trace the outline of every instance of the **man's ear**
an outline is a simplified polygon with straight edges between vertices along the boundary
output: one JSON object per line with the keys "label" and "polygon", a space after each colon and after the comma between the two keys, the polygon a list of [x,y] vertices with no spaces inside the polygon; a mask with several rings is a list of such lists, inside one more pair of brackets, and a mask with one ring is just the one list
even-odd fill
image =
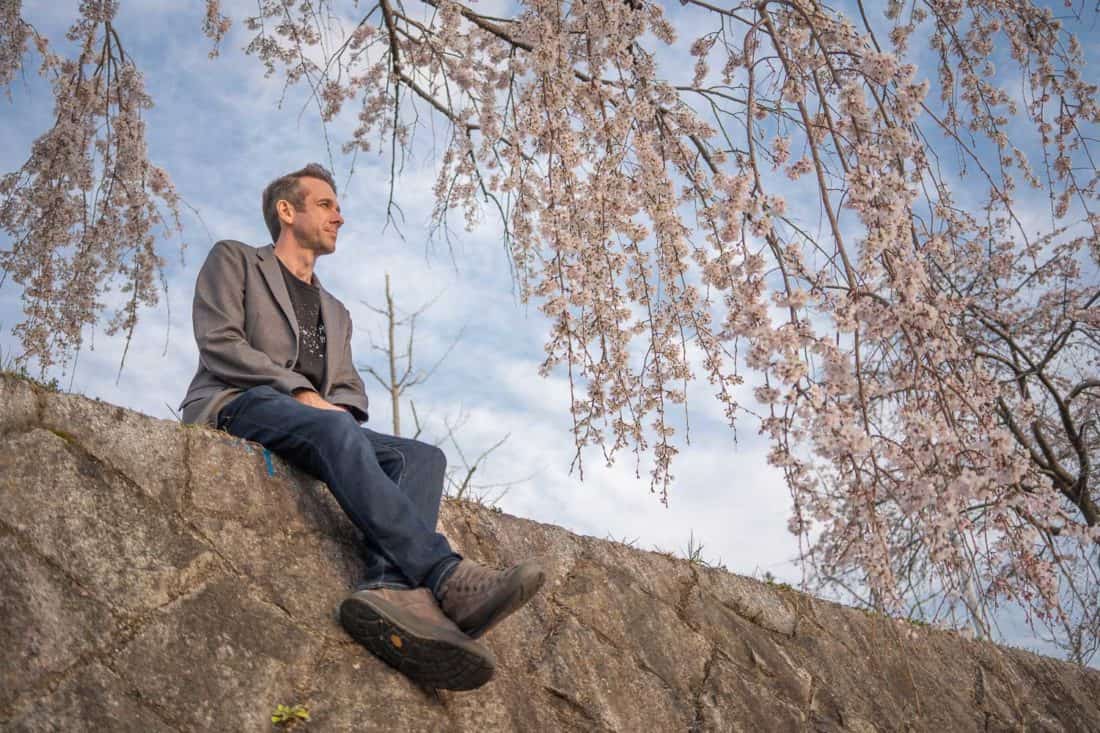
{"label": "man's ear", "polygon": [[292,224],[295,211],[294,207],[287,199],[281,199],[276,202],[276,211],[281,224]]}

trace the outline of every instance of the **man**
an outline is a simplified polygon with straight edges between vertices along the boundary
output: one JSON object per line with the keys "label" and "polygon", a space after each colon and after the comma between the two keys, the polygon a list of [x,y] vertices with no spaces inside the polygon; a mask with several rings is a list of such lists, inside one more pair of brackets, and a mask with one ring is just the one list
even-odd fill
{"label": "man", "polygon": [[320,165],[312,164],[269,183],[262,197],[263,214],[275,244],[257,248],[233,241],[217,241],[198,275],[193,307],[194,331],[200,354],[198,369],[181,407],[184,422],[206,424],[262,445],[326,483],[348,517],[362,531],[368,560],[364,584],[340,605],[340,618],[347,631],[367,648],[420,684],[447,689],[473,689],[487,682],[496,667],[491,653],[476,639],[531,598],[544,582],[543,568],[531,560],[504,571],[486,568],[459,556],[436,529],[446,459],[438,448],[413,440],[380,434],[360,426],[367,418],[368,401],[351,356],[352,323],[346,307],[322,287],[313,270],[318,257],[333,253],[343,220],[332,175]]}

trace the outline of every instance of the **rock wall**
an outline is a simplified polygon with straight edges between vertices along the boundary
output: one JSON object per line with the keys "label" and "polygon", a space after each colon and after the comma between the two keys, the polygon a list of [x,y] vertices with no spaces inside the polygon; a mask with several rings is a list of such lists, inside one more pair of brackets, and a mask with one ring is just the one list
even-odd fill
{"label": "rock wall", "polygon": [[1100,672],[844,608],[783,588],[458,502],[446,503],[441,520],[445,532],[467,556],[498,565],[534,555],[546,558],[552,575],[537,599],[486,637],[500,663],[496,678],[480,690],[464,693],[424,691],[378,661],[343,633],[333,611],[361,570],[355,532],[323,487],[258,447],[207,429],[159,420],[79,396],[49,393],[21,379],[0,378],[0,649],[0,728],[6,730],[269,731],[276,705],[305,705],[312,719],[298,729],[325,731],[824,731],[1100,730]]}

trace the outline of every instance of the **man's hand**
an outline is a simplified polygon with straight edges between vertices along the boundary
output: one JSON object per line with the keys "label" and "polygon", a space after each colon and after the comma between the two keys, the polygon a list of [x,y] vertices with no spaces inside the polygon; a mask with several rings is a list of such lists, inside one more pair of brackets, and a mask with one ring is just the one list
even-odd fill
{"label": "man's hand", "polygon": [[347,412],[346,408],[332,404],[320,396],[316,391],[305,389],[298,389],[291,394],[296,400],[303,404],[319,409],[343,411]]}

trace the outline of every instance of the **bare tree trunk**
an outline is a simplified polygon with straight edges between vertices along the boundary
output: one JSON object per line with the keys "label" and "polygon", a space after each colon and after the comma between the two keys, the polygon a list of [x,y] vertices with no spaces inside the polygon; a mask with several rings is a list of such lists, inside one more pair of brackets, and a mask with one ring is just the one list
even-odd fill
{"label": "bare tree trunk", "polygon": [[[389,369],[387,377],[370,365],[360,366],[391,396],[393,435],[400,436],[401,425],[400,410],[401,400],[407,390],[426,381],[450,353],[462,335],[461,330],[443,355],[426,371],[415,368],[413,352],[416,320],[435,300],[406,315],[399,314],[390,282],[390,275],[385,273],[385,307],[378,308],[363,300],[365,306],[386,320],[386,345],[380,346],[372,341],[371,348],[384,354]],[[461,413],[453,424],[444,417],[446,435],[435,444],[450,443],[459,459],[459,463],[449,462],[445,478],[447,495],[492,506],[518,481],[491,484],[473,482],[474,475],[487,461],[491,453],[498,448],[508,439],[506,435],[476,457],[471,463],[454,435],[466,419]],[[412,438],[419,438],[422,429],[415,405],[410,398],[409,402],[416,431]],[[398,327],[408,328],[407,337],[403,335],[402,353],[397,352]]]}
{"label": "bare tree trunk", "polygon": [[402,384],[397,375],[395,337],[396,317],[394,303],[390,286],[390,278],[388,273],[385,273],[385,282],[386,313],[388,326],[388,346],[387,350],[390,376],[389,383],[392,410],[393,436],[400,436],[400,406],[399,399],[402,388]]}

